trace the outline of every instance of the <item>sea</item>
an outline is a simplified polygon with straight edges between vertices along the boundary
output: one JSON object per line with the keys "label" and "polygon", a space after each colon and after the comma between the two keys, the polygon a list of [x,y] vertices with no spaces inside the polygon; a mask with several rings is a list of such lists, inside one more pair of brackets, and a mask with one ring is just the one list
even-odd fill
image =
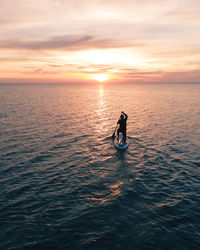
{"label": "sea", "polygon": [[[200,249],[200,84],[187,83],[161,84],[146,83],[120,84],[81,84],[0,84],[0,250],[23,249],[100,249],[105,250],[116,249],[133,250],[137,249],[168,250],[177,250]],[[127,150],[119,151],[114,147],[112,136],[122,110],[128,115],[127,132],[130,144]]]}

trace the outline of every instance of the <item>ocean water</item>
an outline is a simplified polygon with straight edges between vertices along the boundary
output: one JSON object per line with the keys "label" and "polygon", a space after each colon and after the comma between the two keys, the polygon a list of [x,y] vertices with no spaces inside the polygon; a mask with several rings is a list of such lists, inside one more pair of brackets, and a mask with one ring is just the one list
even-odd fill
{"label": "ocean water", "polygon": [[[200,245],[200,84],[134,84],[130,85],[0,85],[0,249],[158,249],[199,249]],[[111,137],[121,111],[128,113],[127,131],[130,141],[129,149],[121,153],[114,147]]]}

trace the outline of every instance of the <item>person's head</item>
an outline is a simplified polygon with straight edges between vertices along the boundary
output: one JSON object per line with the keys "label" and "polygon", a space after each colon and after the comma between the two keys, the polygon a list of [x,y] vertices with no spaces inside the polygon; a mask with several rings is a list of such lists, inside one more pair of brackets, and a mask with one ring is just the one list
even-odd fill
{"label": "person's head", "polygon": [[122,113],[120,117],[122,120],[124,117],[124,115]]}

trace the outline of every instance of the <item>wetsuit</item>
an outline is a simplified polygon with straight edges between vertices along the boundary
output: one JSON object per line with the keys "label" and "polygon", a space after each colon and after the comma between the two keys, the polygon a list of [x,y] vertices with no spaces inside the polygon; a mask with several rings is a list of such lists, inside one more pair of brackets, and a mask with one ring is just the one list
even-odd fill
{"label": "wetsuit", "polygon": [[123,112],[124,116],[119,119],[117,123],[118,125],[119,123],[119,127],[117,131],[117,135],[119,138],[119,135],[120,131],[123,135],[123,140],[126,141],[126,124],[128,116],[124,113]]}

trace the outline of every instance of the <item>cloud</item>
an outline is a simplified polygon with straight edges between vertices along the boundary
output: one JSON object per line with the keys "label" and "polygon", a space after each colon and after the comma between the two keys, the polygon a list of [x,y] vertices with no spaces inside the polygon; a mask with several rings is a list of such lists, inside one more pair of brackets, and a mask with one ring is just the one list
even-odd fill
{"label": "cloud", "polygon": [[24,58],[14,57],[10,58],[6,57],[0,57],[0,62],[4,63],[15,62],[23,62],[32,61],[32,59]]}
{"label": "cloud", "polygon": [[152,70],[147,71],[143,71],[135,69],[123,69],[125,70],[120,70],[121,72],[120,71],[119,75],[124,76],[127,78],[138,76],[146,77],[151,76],[158,76],[163,74],[164,72],[160,70],[150,71]]}
{"label": "cloud", "polygon": [[200,21],[200,19],[199,10],[192,10],[194,11],[190,11],[174,12],[176,11],[172,12],[166,13],[163,18],[169,22],[173,22],[173,23],[175,22],[183,24],[183,22],[189,23],[190,22],[195,23]]}
{"label": "cloud", "polygon": [[54,37],[50,39],[46,40],[32,40],[34,41],[28,40],[14,39],[0,40],[0,48],[3,49],[13,49],[34,50],[60,50],[64,49],[73,50],[96,49],[117,48],[121,48],[136,45],[134,46],[138,45],[127,41],[126,41],[111,39],[102,39],[91,36],[85,35],[83,36],[68,36]]}
{"label": "cloud", "polygon": [[39,68],[37,69],[32,70],[34,71],[27,72],[27,74],[42,75],[49,75],[53,74],[53,75],[61,73],[59,72],[61,71],[56,71],[44,70]]}

